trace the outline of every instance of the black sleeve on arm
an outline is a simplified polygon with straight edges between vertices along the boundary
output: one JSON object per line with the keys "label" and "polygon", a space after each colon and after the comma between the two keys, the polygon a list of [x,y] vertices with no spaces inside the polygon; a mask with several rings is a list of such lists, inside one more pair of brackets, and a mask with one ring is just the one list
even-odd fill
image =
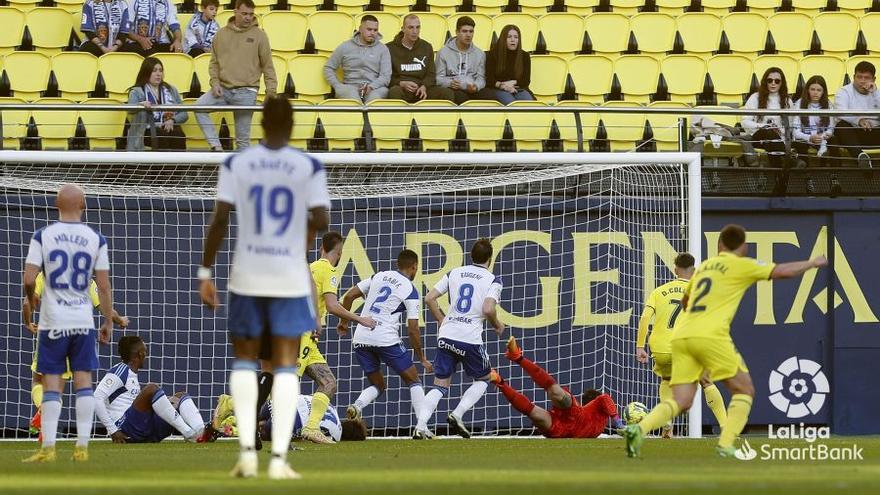
{"label": "black sleeve on arm", "polygon": [[496,68],[496,63],[494,51],[490,50],[487,55],[485,69],[486,88],[495,89],[495,85],[497,81]]}

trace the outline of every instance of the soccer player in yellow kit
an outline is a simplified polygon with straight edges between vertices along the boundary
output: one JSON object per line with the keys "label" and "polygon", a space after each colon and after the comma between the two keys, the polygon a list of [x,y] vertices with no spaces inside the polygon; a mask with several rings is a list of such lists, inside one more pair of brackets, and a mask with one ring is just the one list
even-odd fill
{"label": "soccer player in yellow kit", "polygon": [[[682,313],[682,298],[689,281],[694,273],[694,257],[688,253],[679,253],[674,261],[676,278],[652,291],[646,303],[639,323],[637,339],[636,358],[641,364],[647,364],[649,356],[645,348],[649,327],[653,319],[653,324],[648,342],[650,346],[654,372],[661,380],[659,388],[659,398],[661,402],[672,397],[670,382],[672,374],[672,366],[671,341],[674,334],[673,330]],[[719,426],[723,427],[726,417],[723,399],[717,387],[704,375],[700,379],[707,405],[716,417]],[[663,426],[663,438],[672,438],[672,426],[671,422]]]}
{"label": "soccer player in yellow kit", "polygon": [[710,380],[723,382],[732,395],[727,412],[727,420],[722,428],[716,451],[722,457],[733,457],[736,451],[733,444],[746,425],[754,396],[754,387],[745,362],[737,350],[730,335],[730,325],[746,290],[755,283],[762,280],[798,277],[810,269],[824,266],[828,263],[823,255],[810,260],[776,265],[772,263],[766,264],[747,257],[746,231],[740,225],[727,225],[722,229],[718,244],[719,254],[703,262],[689,282],[682,299],[684,312],[672,338],[672,373],[671,382],[673,398],[662,401],[639,423],[627,426],[624,431],[627,455],[638,458],[645,434],[660,427],[691,407],[698,380],[708,371]]}

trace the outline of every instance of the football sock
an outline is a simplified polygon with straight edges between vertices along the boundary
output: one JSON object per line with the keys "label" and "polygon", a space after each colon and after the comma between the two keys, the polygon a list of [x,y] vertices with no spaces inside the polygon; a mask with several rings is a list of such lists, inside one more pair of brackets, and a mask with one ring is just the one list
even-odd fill
{"label": "football sock", "polygon": [[[662,379],[659,386],[659,396],[660,402],[667,400],[672,399],[673,395],[670,384],[669,379]],[[663,426],[667,428],[672,428],[672,422],[670,421]]]}
{"label": "football sock", "polygon": [[257,414],[258,416],[261,409],[270,395],[273,385],[273,374],[269,372],[260,372],[258,379],[258,392],[256,408]]}
{"label": "football sock", "polygon": [[160,418],[173,427],[185,437],[190,438],[194,435],[194,431],[183,419],[171,403],[163,390],[159,389],[152,397],[152,409]]}
{"label": "football sock", "polygon": [[310,414],[305,429],[310,430],[318,430],[322,419],[328,408],[330,403],[330,398],[324,392],[317,392],[313,394]]}
{"label": "football sock", "polygon": [[418,418],[426,406],[426,398],[423,386],[420,382],[417,381],[409,384],[412,407],[415,415]]}
{"label": "football sock", "polygon": [[718,445],[723,448],[732,447],[735,440],[741,433],[747,422],[752,405],[752,397],[744,394],[734,394],[731,399],[727,412],[727,418],[723,427],[722,427]]}
{"label": "football sock", "polygon": [[41,383],[36,383],[32,385],[31,391],[32,401],[35,407],[39,409],[41,406],[43,399],[43,387]]}
{"label": "football sock", "polygon": [[178,406],[178,412],[187,425],[194,431],[196,436],[200,435],[204,432],[205,423],[197,407],[191,397],[185,394],[180,400]]}
{"label": "football sock", "polygon": [[89,441],[94,421],[95,407],[95,400],[92,388],[85,388],[76,390],[75,408],[77,435],[76,447],[86,447]]}
{"label": "football sock", "polygon": [[727,419],[727,413],[724,405],[723,398],[718,388],[715,383],[703,388],[706,404],[715,416],[722,430]]}
{"label": "football sock", "polygon": [[358,409],[362,411],[377,398],[380,394],[379,389],[375,386],[371,385],[362,391],[358,398],[356,400],[354,404]]}
{"label": "football sock", "polygon": [[60,392],[50,391],[45,391],[41,408],[42,414],[42,426],[41,431],[43,436],[42,445],[43,448],[54,447],[56,442],[57,430],[62,405]]}
{"label": "football sock", "polygon": [[256,361],[238,359],[233,362],[233,369],[230,375],[230,392],[233,399],[233,405],[239,436],[239,443],[242,451],[254,451],[255,447],[256,423],[256,406],[258,394],[257,371],[258,367]]}
{"label": "football sock", "polygon": [[471,386],[465,391],[458,405],[453,411],[453,413],[456,417],[461,418],[482,398],[486,391],[488,386],[488,382],[479,380],[473,382]]}
{"label": "football sock", "polygon": [[448,394],[448,387],[443,387],[435,386],[425,394],[425,406],[418,417],[417,426],[418,429],[427,429],[427,424],[434,413],[441,399]]}
{"label": "football sock", "polygon": [[652,431],[661,427],[675,418],[680,412],[680,408],[678,404],[675,400],[670,398],[659,403],[642,421],[638,423],[643,433],[647,434]]}
{"label": "football sock", "polygon": [[543,389],[547,390],[556,383],[552,376],[545,371],[545,370],[535,363],[526,358],[523,358],[517,362],[531,377],[536,384]]}
{"label": "football sock", "polygon": [[273,412],[271,440],[272,444],[272,454],[274,458],[286,459],[289,445],[291,440],[295,418],[297,414],[297,402],[300,391],[300,384],[296,366],[276,368],[272,390]]}
{"label": "football sock", "polygon": [[514,408],[518,411],[525,415],[529,415],[535,406],[528,398],[513,388],[506,382],[501,382],[496,385]]}

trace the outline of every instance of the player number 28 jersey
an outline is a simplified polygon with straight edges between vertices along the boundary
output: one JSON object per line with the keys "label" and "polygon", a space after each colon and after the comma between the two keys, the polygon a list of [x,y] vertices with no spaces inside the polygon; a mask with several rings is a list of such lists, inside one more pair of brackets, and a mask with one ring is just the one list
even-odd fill
{"label": "player number 28 jersey", "polygon": [[357,286],[365,296],[365,302],[360,315],[370,317],[376,322],[376,326],[373,330],[358,324],[352,339],[353,343],[382,347],[392,346],[401,342],[400,333],[400,314],[405,314],[407,320],[420,318],[420,296],[410,279],[396,271],[377,272],[373,277],[360,281]]}
{"label": "player number 28 jersey", "polygon": [[487,297],[499,302],[502,286],[501,280],[484,267],[476,265],[470,265],[453,269],[447,274],[434,286],[434,290],[442,294],[449,293],[450,306],[447,314],[439,330],[438,338],[446,338],[461,342],[475,344],[483,344],[482,333],[484,329],[483,303]]}
{"label": "player number 28 jersey", "polygon": [[289,147],[274,150],[259,144],[227,159],[220,169],[217,200],[234,205],[237,212],[238,234],[228,287],[230,291],[240,295],[266,297],[301,297],[311,295],[311,277],[305,254],[308,212],[316,207],[330,207],[325,171],[319,161]]}
{"label": "player number 28 jersey", "polygon": [[109,270],[109,261],[107,241],[102,235],[83,223],[75,222],[57,222],[35,232],[31,240],[25,263],[40,267],[45,274],[46,284],[41,298],[39,330],[80,329],[95,328],[89,286],[94,270],[104,271]]}

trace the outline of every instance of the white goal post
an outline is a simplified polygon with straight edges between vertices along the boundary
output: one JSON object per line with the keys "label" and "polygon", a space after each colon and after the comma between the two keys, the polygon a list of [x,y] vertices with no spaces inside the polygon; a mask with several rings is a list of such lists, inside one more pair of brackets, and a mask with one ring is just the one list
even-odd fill
{"label": "white goal post", "polygon": [[[610,393],[619,406],[638,400],[652,407],[657,401],[657,381],[650,369],[634,360],[637,322],[649,290],[671,279],[674,253],[685,249],[701,260],[701,156],[697,153],[327,153],[314,155],[326,165],[332,199],[331,227],[347,238],[339,267],[342,292],[361,278],[392,267],[398,251],[407,246],[420,254],[420,271],[415,281],[424,296],[445,271],[469,261],[469,250],[476,239],[491,236],[495,250],[492,270],[503,279],[502,317],[525,351],[577,396],[591,387]],[[227,343],[225,310],[212,313],[200,306],[194,282],[206,226],[214,202],[217,167],[229,154],[215,153],[0,151],[0,319],[7,327],[0,350],[0,396],[6,412],[0,420],[0,431],[24,434],[33,409],[30,400],[30,369],[33,338],[21,325],[21,270],[31,234],[57,217],[53,207],[54,191],[65,182],[79,183],[88,193],[86,219],[109,239],[115,305],[132,320],[128,333],[138,333],[147,343],[150,356],[140,379],[161,383],[169,390],[188,390],[203,411],[213,409],[217,395],[225,391],[231,351]],[[404,436],[414,424],[407,392],[392,371],[386,374],[389,390],[363,413],[375,435]],[[337,336],[332,316],[320,346],[340,382],[333,404],[341,410],[356,398],[365,382],[352,353],[350,339]],[[464,419],[478,435],[535,433],[529,422],[492,388]],[[548,406],[547,397],[520,368],[503,358],[503,343],[490,332],[484,334],[492,364],[510,383],[540,406]],[[448,398],[442,401],[430,426],[445,431],[445,414],[454,408],[471,379],[457,372]],[[701,401],[696,401],[679,432],[694,437],[702,435]],[[431,360],[436,348],[437,324],[426,310],[422,341]],[[234,217],[231,237],[217,261],[218,288],[225,292],[230,243],[235,233]],[[100,374],[118,360],[115,347],[100,348]],[[70,426],[70,399],[66,397],[61,429]],[[304,380],[303,393],[311,391],[310,380]],[[427,389],[433,378],[421,375]],[[309,257],[317,257],[317,243]],[[124,333],[116,330],[114,342]]]}

